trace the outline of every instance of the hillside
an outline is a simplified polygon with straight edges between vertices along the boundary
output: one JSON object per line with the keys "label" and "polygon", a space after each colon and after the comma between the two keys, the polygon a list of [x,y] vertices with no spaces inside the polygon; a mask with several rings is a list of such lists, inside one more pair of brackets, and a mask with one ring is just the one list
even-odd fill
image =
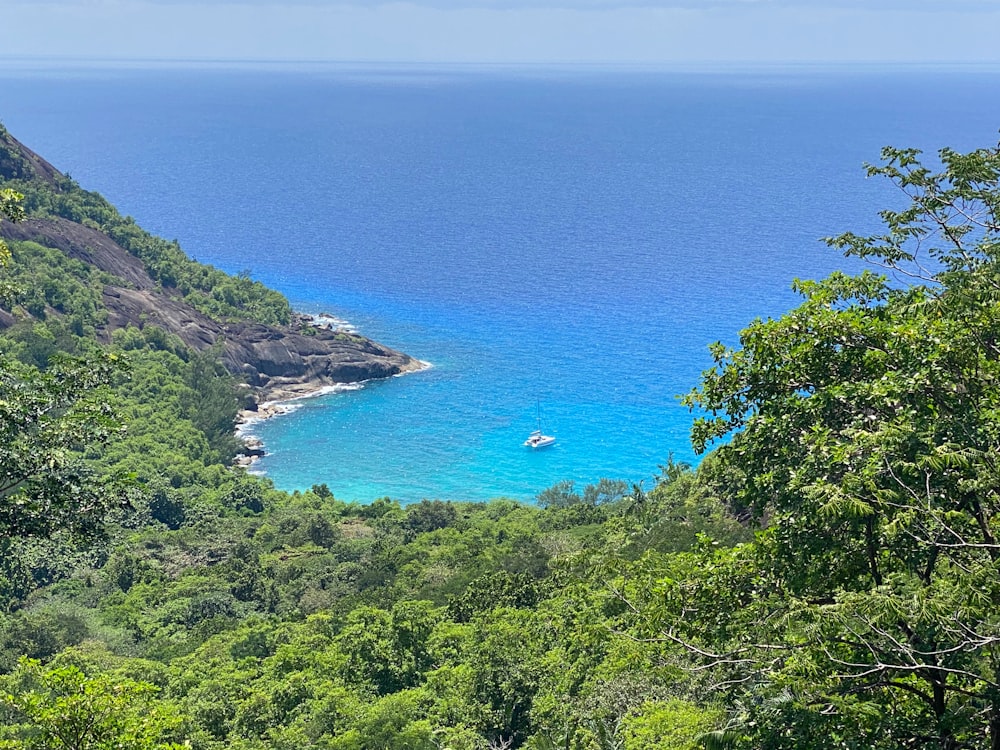
{"label": "hillside", "polygon": [[[0,238],[6,239],[16,251],[22,242],[56,250],[102,274],[99,309],[92,312],[95,337],[106,344],[118,330],[156,326],[198,352],[218,345],[220,358],[230,372],[246,380],[262,401],[331,384],[383,378],[422,367],[415,359],[357,335],[311,326],[309,319],[292,314],[283,298],[248,279],[229,277],[180,256],[180,249],[143,233],[98,196],[84,192],[51,165],[0,128],[0,181],[25,195],[29,219],[19,222],[0,221]],[[0,327],[7,328],[25,320],[67,315],[65,303],[61,304],[55,287],[42,290],[41,299],[22,299],[12,308],[0,308]]]}

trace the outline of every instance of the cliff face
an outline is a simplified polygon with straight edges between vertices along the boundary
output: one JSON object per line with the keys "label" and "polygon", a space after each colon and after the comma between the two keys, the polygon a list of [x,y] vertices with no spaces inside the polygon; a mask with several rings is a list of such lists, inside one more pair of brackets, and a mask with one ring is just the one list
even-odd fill
{"label": "cliff face", "polygon": [[[118,280],[104,287],[103,300],[108,312],[108,322],[97,333],[106,342],[114,330],[131,326],[142,328],[151,324],[179,337],[184,343],[198,351],[220,344],[224,365],[233,373],[242,376],[262,400],[311,390],[326,385],[387,377],[420,368],[420,361],[360,336],[312,326],[307,318],[301,317],[288,326],[273,326],[247,322],[217,322],[184,302],[180,293],[153,280],[140,260],[102,232],[64,218],[33,218],[15,224],[0,220],[0,236],[9,241],[27,240],[59,250],[71,258],[90,264]],[[0,178],[41,180],[58,192],[62,176],[54,167],[5,132],[0,135]],[[0,328],[11,326],[15,317],[0,309]]]}

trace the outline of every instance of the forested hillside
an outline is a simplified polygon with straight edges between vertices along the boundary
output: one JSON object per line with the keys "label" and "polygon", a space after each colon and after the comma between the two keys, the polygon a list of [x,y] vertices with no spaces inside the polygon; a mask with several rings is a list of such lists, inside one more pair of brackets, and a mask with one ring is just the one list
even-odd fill
{"label": "forested hillside", "polygon": [[943,151],[930,168],[916,151],[887,150],[870,173],[898,184],[904,202],[883,214],[884,235],[832,237],[831,247],[873,262],[874,272],[798,284],[802,305],[777,320],[752,322],[734,349],[713,345],[716,365],[686,397],[697,418],[692,439],[705,456],[696,471],[665,456],[660,475],[637,484],[610,478],[580,489],[567,482],[540,491],[536,506],[507,501],[346,504],[327,485],[287,494],[233,466],[233,420],[246,395],[218,345],[197,349],[156,324],[107,331],[107,286],[133,288],[80,256],[84,236],[49,247],[10,228],[49,218],[72,222],[126,247],[150,279],[215,321],[279,324],[288,304],[252,282],[200,268],[57,174],[0,159],[0,210],[7,219],[0,352],[0,748],[390,749],[641,750],[647,748],[1000,748],[1000,554],[998,509],[1000,425],[1000,149],[965,154]]}

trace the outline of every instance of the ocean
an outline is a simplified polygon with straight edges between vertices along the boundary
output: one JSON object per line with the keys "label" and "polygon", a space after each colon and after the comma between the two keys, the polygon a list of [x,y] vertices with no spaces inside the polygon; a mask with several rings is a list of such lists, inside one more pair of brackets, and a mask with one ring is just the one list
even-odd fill
{"label": "ocean", "polygon": [[[217,65],[133,66],[6,63],[0,73],[0,119],[13,135],[153,233],[178,241],[189,255],[233,273],[244,271],[287,295],[298,309],[342,317],[362,333],[433,364],[425,371],[299,402],[294,413],[253,426],[269,452],[255,467],[283,490],[324,483],[342,500],[532,498],[555,482],[572,481],[578,490],[605,477],[651,486],[667,459],[697,463],[688,439],[692,416],[678,400],[710,365],[710,342],[737,343],[739,330],[754,318],[780,315],[798,303],[790,282],[857,268],[819,240],[844,231],[875,232],[879,209],[901,205],[896,188],[863,175],[885,145],[967,150],[996,144],[1000,117],[1000,71],[963,69],[770,68],[737,70],[678,70],[316,65]],[[534,452],[521,444],[539,420],[557,444]]]}

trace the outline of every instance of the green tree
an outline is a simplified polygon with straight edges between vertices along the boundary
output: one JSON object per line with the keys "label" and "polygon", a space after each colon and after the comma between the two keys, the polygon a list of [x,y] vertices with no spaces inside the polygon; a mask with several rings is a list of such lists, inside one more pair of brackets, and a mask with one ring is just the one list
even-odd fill
{"label": "green tree", "polygon": [[[52,538],[62,549],[63,560],[72,559],[73,549],[94,543],[105,535],[105,520],[111,510],[128,505],[125,485],[114,476],[102,475],[85,460],[85,454],[108,440],[120,427],[109,406],[107,388],[120,367],[113,355],[96,354],[77,358],[56,355],[44,372],[11,359],[0,358],[0,549],[0,609],[9,609],[40,583],[52,579],[42,568],[53,572],[62,567],[62,576],[69,570],[63,565],[47,566],[57,548],[45,541]],[[29,564],[29,556],[42,566]]]}
{"label": "green tree", "polygon": [[120,363],[114,354],[97,354],[81,358],[56,357],[45,372],[8,360],[0,360],[0,467],[0,543],[15,537],[46,537],[59,529],[84,538],[99,534],[105,512],[122,502],[121,496],[97,478],[82,459],[81,452],[107,441],[120,427],[107,402],[107,388],[120,369]]}
{"label": "green tree", "polygon": [[647,750],[652,747],[661,750],[700,750],[703,746],[702,739],[713,730],[722,717],[718,711],[699,707],[678,699],[674,699],[664,702],[648,702],[626,718],[624,729],[624,750]]}
{"label": "green tree", "polygon": [[185,405],[188,418],[204,433],[210,445],[217,453],[219,462],[226,463],[243,448],[241,441],[233,435],[240,404],[235,378],[228,374],[220,362],[221,348],[213,347],[202,352],[193,354],[189,362],[186,380],[191,396]]}
{"label": "green tree", "polygon": [[[24,218],[25,213],[22,205],[23,195],[9,188],[0,188],[0,221],[6,219],[12,221],[18,221]],[[0,238],[0,270],[10,263],[11,257],[9,248],[4,241]],[[14,292],[14,288],[8,281],[4,280],[0,282],[0,300],[11,297]]]}
{"label": "green tree", "polygon": [[170,740],[182,719],[164,704],[155,702],[156,688],[152,685],[127,679],[115,679],[105,675],[88,677],[76,666],[42,666],[39,662],[25,659],[8,681],[11,685],[10,692],[0,691],[0,711],[4,712],[5,728],[0,729],[0,748],[23,750],[168,750],[182,747]]}
{"label": "green tree", "polygon": [[884,149],[882,166],[869,166],[869,174],[888,177],[909,199],[902,211],[882,211],[885,234],[864,237],[849,233],[827,240],[834,247],[881,265],[915,281],[904,288],[870,272],[795,285],[805,298],[801,306],[778,320],[756,321],[740,334],[740,348],[712,347],[716,363],[687,401],[707,414],[694,425],[693,441],[700,452],[718,438],[732,436],[717,452],[722,465],[742,474],[738,500],[766,525],[753,544],[733,554],[704,552],[695,572],[658,587],[670,613],[660,624],[661,634],[688,649],[692,658],[717,670],[726,684],[757,684],[755,708],[747,709],[757,726],[777,727],[768,747],[793,747],[820,737],[830,746],[854,747],[860,731],[874,732],[872,746],[1000,747],[1000,595],[998,527],[1000,523],[1000,182],[1000,151],[994,147],[964,154],[942,149],[939,173],[921,164],[917,150]]}

